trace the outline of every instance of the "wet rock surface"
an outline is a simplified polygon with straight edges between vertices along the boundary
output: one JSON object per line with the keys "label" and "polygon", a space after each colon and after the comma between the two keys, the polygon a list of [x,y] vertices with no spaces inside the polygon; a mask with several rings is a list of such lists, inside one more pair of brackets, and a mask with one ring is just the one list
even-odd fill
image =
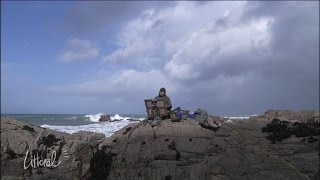
{"label": "wet rock surface", "polygon": [[110,121],[111,119],[110,120],[110,115],[101,115],[99,119],[99,122]]}
{"label": "wet rock surface", "polygon": [[[27,124],[11,119],[1,119],[1,179],[118,179],[139,179],[143,180],[156,179],[180,180],[184,179],[220,179],[319,179],[319,113],[312,111],[293,112],[288,110],[282,111],[271,110],[261,115],[233,123],[229,123],[225,120],[217,116],[210,116],[209,123],[213,125],[220,121],[222,126],[211,129],[202,127],[192,120],[184,120],[180,122],[162,121],[160,126],[151,127],[148,123],[133,123],[116,132],[113,136],[107,138],[102,134],[83,131],[72,134],[63,133]],[[56,161],[61,163],[56,167],[30,167],[24,170],[24,161],[27,150],[44,158],[50,158],[54,150],[56,154]]]}

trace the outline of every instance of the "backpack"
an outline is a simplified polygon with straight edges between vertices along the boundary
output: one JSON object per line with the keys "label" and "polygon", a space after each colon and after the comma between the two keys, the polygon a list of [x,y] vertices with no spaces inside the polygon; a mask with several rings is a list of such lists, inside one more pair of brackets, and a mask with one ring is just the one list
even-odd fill
{"label": "backpack", "polygon": [[208,125],[208,115],[207,111],[206,111],[202,109],[197,109],[197,111],[195,111],[195,120],[198,121],[199,124],[202,125]]}

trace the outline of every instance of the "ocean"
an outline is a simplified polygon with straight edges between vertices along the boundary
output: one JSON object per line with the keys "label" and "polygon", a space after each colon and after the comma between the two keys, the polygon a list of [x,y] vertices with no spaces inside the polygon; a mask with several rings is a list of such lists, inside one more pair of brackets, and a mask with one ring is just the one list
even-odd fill
{"label": "ocean", "polygon": [[1,114],[1,117],[7,117],[38,126],[55,130],[62,132],[70,133],[74,133],[82,130],[87,131],[102,133],[108,137],[112,135],[116,131],[122,128],[130,123],[138,122],[144,120],[148,115],[135,115],[125,114],[121,115],[117,114],[110,114],[110,118],[114,122],[99,122],[99,119],[102,113],[97,114]]}
{"label": "ocean", "polygon": [[[140,114],[142,115],[124,114],[110,114],[111,118],[110,119],[114,122],[99,122],[99,119],[102,113],[96,114],[1,114],[1,117],[7,117],[38,126],[51,129],[62,132],[70,133],[71,134],[82,130],[87,131],[93,132],[102,133],[106,135],[106,137],[110,137],[113,133],[131,123],[139,122],[145,119],[148,115]],[[225,116],[224,117],[230,119],[227,121],[232,123],[237,120],[248,119],[250,116]],[[256,115],[251,115],[252,116]]]}

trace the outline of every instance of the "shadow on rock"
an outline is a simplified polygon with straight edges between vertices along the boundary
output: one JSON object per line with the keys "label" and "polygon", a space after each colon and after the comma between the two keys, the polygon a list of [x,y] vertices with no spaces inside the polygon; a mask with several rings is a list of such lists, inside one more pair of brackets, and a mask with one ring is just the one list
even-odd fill
{"label": "shadow on rock", "polygon": [[90,168],[89,170],[91,174],[91,178],[89,179],[105,179],[108,177],[113,161],[113,157],[117,155],[113,153],[106,153],[102,150],[98,150],[94,155],[90,162]]}
{"label": "shadow on rock", "polygon": [[39,143],[39,144],[43,144],[47,146],[48,147],[50,147],[54,145],[58,145],[56,143],[62,139],[56,138],[56,136],[52,134],[50,134],[46,137],[42,137],[42,138]]}
{"label": "shadow on rock", "polygon": [[271,143],[275,143],[275,141],[280,141],[284,139],[286,139],[294,135],[297,137],[309,137],[307,142],[311,143],[319,140],[317,138],[312,136],[319,136],[320,132],[319,123],[310,123],[296,122],[292,122],[281,120],[277,118],[274,118],[271,122],[265,126],[267,127],[263,127],[262,130],[263,133],[273,133],[267,136],[268,141],[269,140],[273,142]]}
{"label": "shadow on rock", "polygon": [[211,130],[215,132],[220,128],[218,127],[214,127],[209,125],[201,124],[200,125],[201,127],[206,129]]}
{"label": "shadow on rock", "polygon": [[30,127],[31,126],[24,125],[22,128],[22,130],[26,130],[32,133],[35,132],[34,128]]}

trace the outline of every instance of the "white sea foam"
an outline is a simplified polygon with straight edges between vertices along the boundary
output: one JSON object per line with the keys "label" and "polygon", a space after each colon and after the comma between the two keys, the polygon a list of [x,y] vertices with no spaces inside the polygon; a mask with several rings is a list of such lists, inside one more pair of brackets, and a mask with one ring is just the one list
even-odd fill
{"label": "white sea foam", "polygon": [[134,123],[134,122],[126,120],[122,120],[122,121],[109,122],[105,122],[90,124],[86,125],[72,126],[59,126],[49,125],[45,124],[40,126],[46,128],[47,128],[55,130],[62,132],[70,133],[71,134],[82,130],[87,131],[101,133],[105,134],[108,138],[109,137],[116,131],[124,127],[130,123]]}
{"label": "white sea foam", "polygon": [[258,116],[255,114],[248,116],[226,116],[223,118],[227,118],[229,120],[242,120],[249,119],[251,117]]}
{"label": "white sea foam", "polygon": [[94,123],[86,125],[70,126],[63,126],[51,125],[45,124],[40,126],[46,128],[47,128],[55,130],[62,132],[70,133],[71,134],[82,130],[87,131],[101,133],[105,134],[107,137],[111,136],[114,132],[124,127],[130,123],[134,123],[134,121],[141,121],[145,119],[146,118],[144,118],[123,117],[118,114],[115,115],[110,117],[111,122],[104,122],[96,123],[99,122],[99,121],[100,116],[104,114],[103,113],[100,113],[96,114],[91,114],[83,116],[86,117],[89,121],[94,122]]}
{"label": "white sea foam", "polygon": [[[90,121],[95,123],[90,124],[86,125],[70,126],[65,126],[49,125],[45,124],[40,126],[46,128],[47,128],[55,130],[62,132],[70,133],[71,134],[82,130],[84,131],[88,131],[93,132],[102,133],[109,137],[115,132],[119,130],[127,125],[136,121],[140,121],[146,119],[144,118],[123,117],[118,114],[115,115],[110,117],[111,121],[114,121],[112,122],[104,122],[96,123],[99,122],[99,121],[100,116],[104,114],[102,113],[97,114],[84,115]],[[248,119],[252,116],[230,116],[224,118],[228,118],[228,123],[234,123],[233,120],[239,120]]]}
{"label": "white sea foam", "polygon": [[93,114],[85,115],[85,117],[89,119],[89,121],[95,122],[99,122],[99,119],[102,114],[103,116],[103,113],[99,113],[97,114]]}
{"label": "white sea foam", "polygon": [[235,124],[232,120],[228,119],[230,120],[227,120],[227,123]]}
{"label": "white sea foam", "polygon": [[[130,120],[141,121],[145,119],[146,118],[141,118],[125,117],[118,115],[120,114],[115,114],[115,115],[110,117],[111,122],[112,121],[123,120]],[[99,122],[99,117],[100,119],[101,115],[106,115],[102,113],[97,113],[99,114],[93,114],[85,115],[86,119],[87,117],[89,121],[94,122]]]}
{"label": "white sea foam", "polygon": [[232,117],[224,117],[227,118],[230,120],[241,120],[248,119],[251,117],[245,116],[236,116]]}

